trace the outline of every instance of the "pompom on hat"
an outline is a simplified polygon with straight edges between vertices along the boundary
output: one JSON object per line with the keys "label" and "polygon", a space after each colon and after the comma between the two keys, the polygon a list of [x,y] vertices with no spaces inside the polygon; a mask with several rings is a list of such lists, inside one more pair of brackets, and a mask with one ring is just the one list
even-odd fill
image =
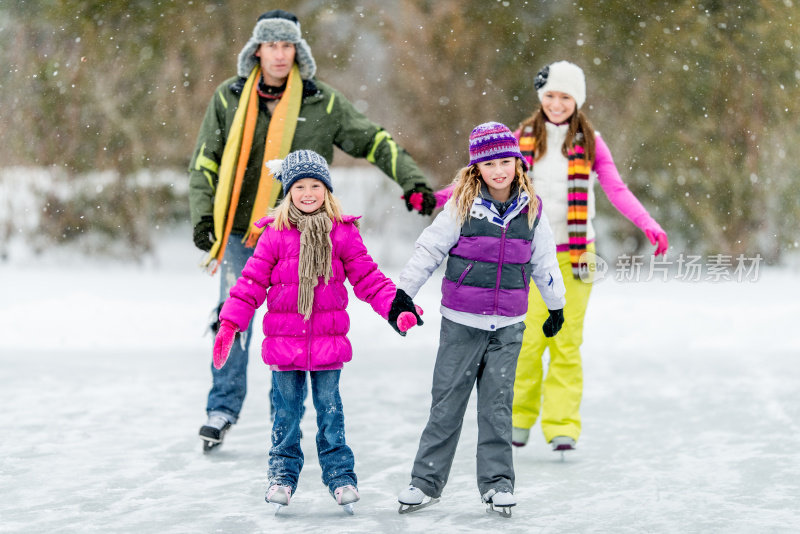
{"label": "pompom on hat", "polygon": [[517,139],[508,127],[501,123],[495,122],[488,122],[476,126],[472,131],[469,138],[470,165],[489,160],[508,157],[520,158],[527,173],[527,164],[521,153]]}
{"label": "pompom on hat", "polygon": [[283,41],[293,43],[295,47],[295,60],[299,68],[301,79],[308,80],[314,77],[316,70],[316,64],[308,44],[302,37],[300,22],[294,14],[278,9],[261,14],[254,27],[252,35],[241,51],[238,57],[237,74],[243,78],[248,77],[253,68],[259,63],[259,59],[254,55],[261,43]]}
{"label": "pompom on hat", "polygon": [[272,172],[274,177],[282,183],[283,191],[285,196],[291,187],[297,180],[305,178],[313,178],[321,181],[331,193],[333,190],[329,169],[326,160],[319,154],[311,150],[298,150],[288,154],[284,160],[272,160],[264,163]]}
{"label": "pompom on hat", "polygon": [[578,109],[584,104],[586,96],[586,86],[584,73],[580,67],[568,61],[558,61],[542,68],[537,74],[534,80],[534,86],[541,102],[545,92],[550,91],[556,91],[568,94],[574,98]]}

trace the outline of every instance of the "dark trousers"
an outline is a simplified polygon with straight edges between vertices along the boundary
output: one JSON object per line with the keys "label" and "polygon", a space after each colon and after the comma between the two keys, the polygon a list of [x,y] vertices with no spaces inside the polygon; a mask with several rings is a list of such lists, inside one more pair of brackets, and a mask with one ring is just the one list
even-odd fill
{"label": "dark trousers", "polygon": [[477,382],[478,404],[477,482],[481,495],[493,488],[499,491],[514,491],[514,473],[511,440],[511,413],[516,365],[525,326],[522,322],[491,332],[459,324],[443,317],[441,326],[440,343],[434,370],[430,416],[422,435],[412,472],[412,483],[431,497],[439,497],[446,485],[463,423],[463,418],[473,387]]}

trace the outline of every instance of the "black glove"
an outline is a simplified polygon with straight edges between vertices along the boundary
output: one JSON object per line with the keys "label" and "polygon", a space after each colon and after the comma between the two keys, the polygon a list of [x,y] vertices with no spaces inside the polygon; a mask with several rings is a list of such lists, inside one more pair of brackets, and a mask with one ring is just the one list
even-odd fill
{"label": "black glove", "polygon": [[402,336],[406,336],[406,332],[400,330],[397,324],[397,321],[400,314],[404,312],[409,312],[414,314],[417,320],[417,325],[419,326],[423,325],[423,321],[417,311],[412,299],[401,289],[397,289],[396,294],[392,302],[388,317],[388,322],[396,332]]}
{"label": "black glove", "polygon": [[431,215],[436,206],[436,198],[428,185],[421,183],[416,183],[413,188],[406,192],[403,198],[409,211],[417,211],[422,215]]}
{"label": "black glove", "polygon": [[209,252],[213,244],[216,240],[214,233],[214,224],[213,217],[208,215],[201,217],[200,221],[195,226],[193,232],[193,240],[196,247],[205,252]]}
{"label": "black glove", "polygon": [[549,310],[549,317],[544,323],[542,329],[545,336],[549,338],[555,336],[560,330],[564,322],[563,309],[558,309],[556,310]]}
{"label": "black glove", "polygon": [[219,330],[221,322],[219,315],[222,309],[224,302],[220,302],[217,307],[212,310],[209,316],[209,323],[208,328],[211,333],[215,336]]}

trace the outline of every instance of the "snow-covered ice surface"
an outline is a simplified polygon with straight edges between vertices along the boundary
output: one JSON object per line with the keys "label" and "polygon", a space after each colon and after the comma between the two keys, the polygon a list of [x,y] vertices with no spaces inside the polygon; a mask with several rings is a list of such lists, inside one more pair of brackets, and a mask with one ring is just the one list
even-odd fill
{"label": "snow-covered ice surface", "polygon": [[68,256],[41,262],[13,260],[0,265],[0,397],[4,436],[0,461],[0,532],[227,532],[551,532],[796,532],[800,527],[800,383],[798,309],[800,277],[796,271],[763,269],[756,283],[600,282],[595,287],[587,317],[584,348],[585,375],[584,430],[577,450],[562,463],[543,441],[537,424],[530,445],[515,452],[517,506],[510,521],[484,512],[473,478],[476,432],[474,399],[468,411],[451,477],[440,504],[414,514],[399,516],[395,494],[408,483],[412,461],[429,406],[430,379],[438,340],[439,279],[429,281],[418,300],[426,311],[425,326],[402,339],[361,301],[351,303],[354,360],[345,366],[341,381],[348,441],[355,452],[361,497],[354,516],[345,516],[322,485],[314,448],[315,418],[303,420],[305,467],[291,505],[276,516],[264,499],[269,432],[266,397],[269,373],[256,354],[250,366],[249,393],[241,418],[218,451],[204,457],[196,431],[204,419],[205,398],[210,382],[210,337],[201,335],[218,286],[194,266],[198,257],[187,230],[160,238],[157,255],[139,266]]}

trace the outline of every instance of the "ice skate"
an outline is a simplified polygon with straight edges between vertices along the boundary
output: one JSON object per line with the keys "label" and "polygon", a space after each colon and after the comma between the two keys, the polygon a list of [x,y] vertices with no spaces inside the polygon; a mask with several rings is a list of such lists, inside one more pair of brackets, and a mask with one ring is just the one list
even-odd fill
{"label": "ice skate", "polygon": [[398,501],[400,505],[398,512],[402,514],[413,512],[437,503],[439,502],[439,498],[433,498],[429,497],[419,489],[412,485],[409,485],[406,489],[402,490],[398,496]]}
{"label": "ice skate", "polygon": [[566,436],[555,436],[550,442],[553,451],[561,453],[561,460],[564,461],[565,459],[564,452],[575,450],[576,442],[573,438]]}
{"label": "ice skate", "polygon": [[487,513],[496,513],[505,518],[511,518],[511,508],[517,504],[513,493],[506,491],[501,491],[499,492],[494,489],[490,489],[482,497],[483,502],[487,504]]}
{"label": "ice skate", "polygon": [[513,446],[518,447],[522,447],[526,445],[529,439],[530,429],[518,427],[512,427],[512,437],[511,442]]}
{"label": "ice skate", "polygon": [[231,422],[224,416],[217,414],[209,415],[207,422],[199,429],[199,436],[203,442],[203,452],[207,453],[222,444],[225,434],[231,426]]}
{"label": "ice skate", "polygon": [[290,487],[288,486],[276,484],[272,484],[267,491],[265,497],[265,501],[273,505],[275,509],[275,514],[277,515],[281,508],[289,505],[292,491]]}
{"label": "ice skate", "polygon": [[353,502],[354,503],[360,500],[360,496],[356,488],[352,485],[347,485],[336,488],[334,491],[333,495],[336,501],[349,516],[354,514]]}

